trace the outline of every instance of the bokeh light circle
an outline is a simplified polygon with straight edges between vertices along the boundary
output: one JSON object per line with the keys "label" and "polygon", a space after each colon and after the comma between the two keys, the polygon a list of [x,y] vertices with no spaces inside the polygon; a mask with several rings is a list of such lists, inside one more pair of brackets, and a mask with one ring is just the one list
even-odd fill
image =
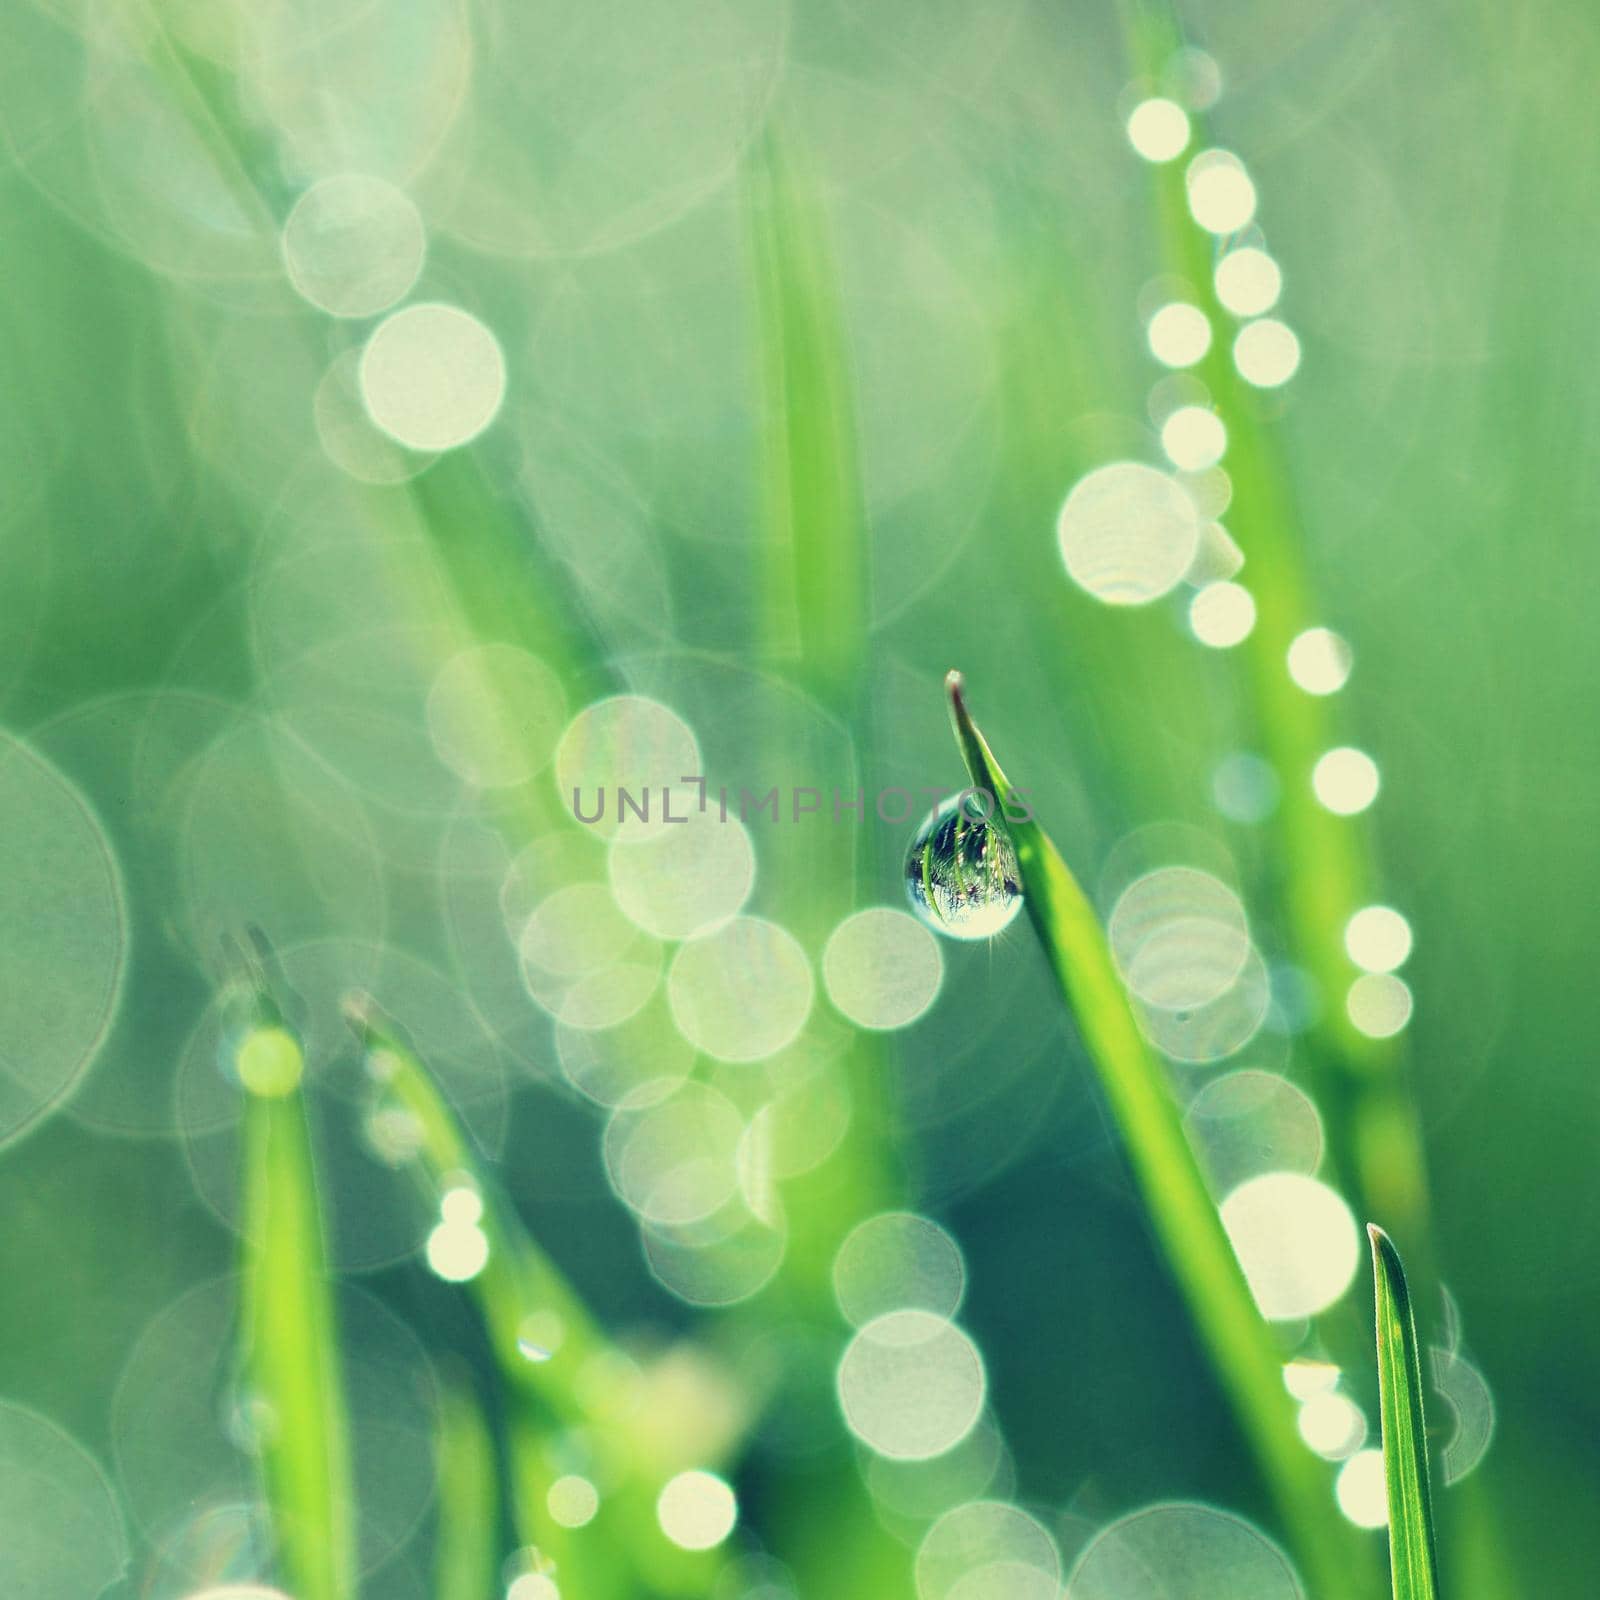
{"label": "bokeh light circle", "polygon": [[1093,597],[1111,605],[1145,605],[1168,593],[1181,581],[1193,561],[1200,539],[1200,520],[1193,501],[1185,489],[1165,473],[1140,463],[1121,461],[1094,470],[1076,484],[1063,504],[1057,523],[1058,547],[1070,578]]}
{"label": "bokeh light circle", "polygon": [[1152,97],[1137,104],[1129,114],[1126,124],[1127,137],[1136,152],[1147,161],[1160,164],[1173,160],[1187,147],[1191,135],[1190,120],[1183,108],[1171,99]]}
{"label": "bokeh light circle", "polygon": [[1242,246],[1228,252],[1218,261],[1214,275],[1214,285],[1217,298],[1228,311],[1239,317],[1260,316],[1276,304],[1282,290],[1282,274],[1278,263],[1265,251],[1254,246]]}
{"label": "bokeh light circle", "polygon": [[1241,1518],[1200,1504],[1170,1503],[1148,1507],[1111,1524],[1096,1535],[1079,1557],[1067,1581],[1064,1600],[1216,1600],[1304,1600],[1304,1592],[1289,1559],[1269,1539]]}
{"label": "bokeh light circle", "polygon": [[728,1484],[714,1474],[699,1469],[675,1475],[661,1490],[657,1503],[657,1518],[663,1532],[671,1542],[685,1550],[702,1551],[713,1549],[724,1542],[734,1530],[738,1513],[736,1496]]}
{"label": "bokeh light circle", "polygon": [[59,771],[30,749],[0,731],[0,880],[18,914],[5,918],[0,941],[0,1097],[0,1145],[27,1129],[70,1094],[105,1041],[119,1002],[127,943],[121,874],[105,832],[83,795]]}
{"label": "bokeh light circle", "polygon": [[930,1219],[907,1212],[887,1212],[860,1222],[843,1241],[834,1258],[832,1273],[835,1296],[844,1318],[858,1328],[894,1311],[916,1309],[949,1319],[959,1308],[965,1291],[965,1266],[959,1246],[945,1230]]}
{"label": "bokeh light circle", "polygon": [[17,1600],[80,1600],[98,1595],[122,1574],[130,1554],[118,1504],[102,1471],[92,1458],[54,1423],[13,1403],[0,1402],[0,1569],[0,1592]]}
{"label": "bokeh light circle", "polygon": [[1312,773],[1312,787],[1317,800],[1329,811],[1342,816],[1358,814],[1370,807],[1377,797],[1381,786],[1379,769],[1370,754],[1353,747],[1339,747],[1328,751],[1317,760]]}
{"label": "bokeh light circle", "polygon": [[505,360],[498,340],[483,322],[458,307],[431,302],[406,307],[385,319],[372,334],[362,352],[359,370],[360,388],[370,416],[379,428],[411,450],[444,451],[469,443],[491,424],[504,399],[507,380]]}
{"label": "bokeh light circle", "polygon": [[773,1056],[797,1037],[812,1008],[815,985],[811,967],[801,946],[788,931],[765,919],[740,916],[710,934],[681,946],[668,974],[668,994],[673,1016],[684,1035],[707,1055],[728,1062],[753,1062]]}
{"label": "bokeh light circle", "polygon": [[381,178],[351,173],[322,178],[299,196],[283,228],[282,247],[287,272],[297,292],[314,306],[335,316],[359,318],[383,311],[407,294],[421,270],[427,243],[421,217],[408,196]]}
{"label": "bokeh light circle", "polygon": [[1043,1525],[1019,1507],[998,1501],[980,1501],[954,1507],[935,1522],[916,1549],[915,1578],[919,1600],[1059,1600],[1061,1585],[1061,1557],[1055,1542]]}
{"label": "bokeh light circle", "polygon": [[988,1387],[982,1358],[970,1338],[946,1318],[921,1310],[899,1310],[874,1319],[859,1330],[846,1349],[836,1377],[839,1398],[849,1429],[861,1442],[880,1455],[900,1460],[928,1460],[953,1449],[977,1425]]}
{"label": "bokeh light circle", "polygon": [[1335,1191],[1311,1176],[1293,1172],[1273,1172],[1250,1179],[1231,1191],[1220,1207],[1222,1222],[1262,1315],[1269,1321],[1291,1321],[1318,1314],[1337,1302],[1354,1282],[1361,1255],[1357,1226],[1348,1205]]}
{"label": "bokeh light circle", "polygon": [[937,995],[943,978],[943,960],[937,939],[920,921],[905,913],[889,907],[871,907],[849,916],[833,930],[823,952],[822,977],[833,1006],[858,1026],[874,1030],[893,1030],[911,1025],[929,1009]]}

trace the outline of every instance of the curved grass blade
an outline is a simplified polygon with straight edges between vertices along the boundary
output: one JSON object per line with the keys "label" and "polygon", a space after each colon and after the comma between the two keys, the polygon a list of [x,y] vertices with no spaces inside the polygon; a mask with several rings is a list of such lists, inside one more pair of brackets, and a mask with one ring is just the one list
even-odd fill
{"label": "curved grass blade", "polygon": [[1394,1600],[1439,1600],[1439,1587],[1425,1421],[1423,1377],[1410,1293],[1397,1248],[1380,1227],[1369,1225],[1375,1280],[1377,1354],[1383,1450],[1388,1501],[1391,1568]]}
{"label": "curved grass blade", "polygon": [[245,1257],[241,1322],[244,1379],[270,1419],[262,1431],[261,1465],[279,1561],[289,1589],[302,1600],[348,1600],[356,1585],[354,1502],[348,1429],[339,1362],[337,1324],[328,1272],[307,1120],[298,1085],[304,1064],[299,1041],[263,999],[235,1055],[240,1079],[245,1086],[244,1161]]}
{"label": "curved grass blade", "polygon": [[1258,1311],[1186,1138],[1164,1077],[1138,1026],[1097,914],[1058,850],[1015,793],[967,710],[961,676],[953,671],[946,681],[955,733],[973,784],[993,795],[995,821],[1009,832],[1018,860],[1028,913],[1093,1063],[1156,1235],[1285,1525],[1311,1591],[1328,1600],[1356,1600],[1365,1593],[1359,1548],[1333,1519],[1327,1475],[1298,1437],[1273,1338]]}

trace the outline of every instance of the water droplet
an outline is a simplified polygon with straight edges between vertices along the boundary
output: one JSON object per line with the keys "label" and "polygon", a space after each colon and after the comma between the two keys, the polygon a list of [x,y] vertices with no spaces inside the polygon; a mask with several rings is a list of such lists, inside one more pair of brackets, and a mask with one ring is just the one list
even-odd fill
{"label": "water droplet", "polygon": [[906,859],[907,893],[914,910],[934,930],[959,939],[984,939],[1000,933],[1015,918],[1022,904],[1020,874],[1014,848],[1002,827],[986,818],[993,808],[986,796],[968,791],[944,801],[927,816],[917,830]]}
{"label": "water droplet", "polygon": [[523,1319],[518,1328],[517,1347],[522,1358],[534,1364],[541,1364],[551,1360],[564,1342],[565,1330],[562,1321],[554,1312],[534,1312]]}

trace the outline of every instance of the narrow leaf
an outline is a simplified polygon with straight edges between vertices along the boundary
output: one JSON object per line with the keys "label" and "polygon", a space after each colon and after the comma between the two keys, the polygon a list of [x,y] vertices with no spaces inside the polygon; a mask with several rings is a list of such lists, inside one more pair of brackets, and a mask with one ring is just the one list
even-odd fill
{"label": "narrow leaf", "polygon": [[350,1456],[332,1289],[328,1276],[308,1127],[298,1086],[303,1064],[298,1040],[279,1019],[262,1014],[243,1036],[235,1060],[247,1094],[244,1115],[244,1198],[247,1243],[243,1283],[242,1362],[245,1381],[262,1408],[261,1468],[283,1578],[299,1600],[348,1600],[355,1587],[355,1541]]}
{"label": "narrow leaf", "polygon": [[974,786],[994,796],[994,821],[1008,831],[1016,851],[1028,913],[1090,1056],[1156,1235],[1275,1502],[1312,1590],[1325,1600],[1351,1600],[1364,1594],[1358,1551],[1330,1515],[1330,1493],[1325,1473],[1298,1438],[1273,1337],[1259,1313],[1187,1140],[1163,1072],[1139,1028],[1096,911],[1059,852],[1003,773],[967,709],[961,677],[952,671],[946,684],[956,737]]}
{"label": "narrow leaf", "polygon": [[1389,1514],[1389,1536],[1394,1600],[1438,1600],[1439,1588],[1425,1422],[1423,1378],[1411,1299],[1402,1263],[1394,1244],[1380,1227],[1368,1225],[1375,1275],[1376,1340],[1383,1450]]}
{"label": "narrow leaf", "polygon": [[477,1401],[464,1383],[451,1383],[442,1391],[437,1449],[438,1525],[435,1565],[435,1600],[481,1600],[494,1591],[499,1560],[497,1518],[499,1495],[496,1465],[489,1429]]}

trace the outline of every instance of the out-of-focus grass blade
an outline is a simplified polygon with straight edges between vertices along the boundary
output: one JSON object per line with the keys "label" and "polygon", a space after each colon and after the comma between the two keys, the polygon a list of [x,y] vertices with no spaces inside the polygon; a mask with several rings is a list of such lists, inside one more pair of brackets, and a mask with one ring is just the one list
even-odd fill
{"label": "out-of-focus grass blade", "polygon": [[797,170],[798,152],[774,131],[751,160],[748,204],[762,373],[762,453],[763,547],[771,559],[766,575],[765,643],[797,644],[806,686],[836,704],[859,691],[858,667],[867,625],[865,559],[857,443],[843,317],[818,201]]}
{"label": "out-of-focus grass blade", "polygon": [[246,1239],[241,1333],[244,1380],[263,1411],[261,1463],[280,1567],[289,1590],[300,1600],[349,1600],[355,1589],[355,1524],[347,1421],[340,1370],[336,1318],[328,1274],[307,1121],[299,1087],[304,1064],[299,1041],[281,1020],[264,1008],[240,1039],[235,1063],[247,1096],[244,1113],[244,1196]]}
{"label": "out-of-focus grass blade", "polygon": [[1383,1450],[1389,1514],[1389,1536],[1394,1600],[1438,1600],[1439,1588],[1424,1409],[1423,1377],[1411,1300],[1402,1263],[1394,1244],[1380,1227],[1368,1225],[1374,1263],[1377,1353]]}
{"label": "out-of-focus grass blade", "polygon": [[463,1383],[451,1383],[442,1390],[437,1453],[438,1515],[434,1600],[481,1600],[495,1591],[497,1571],[498,1481],[492,1440],[481,1409],[469,1389]]}
{"label": "out-of-focus grass blade", "polygon": [[1028,913],[1093,1062],[1152,1224],[1282,1517],[1311,1590],[1325,1600],[1363,1596],[1360,1553],[1333,1517],[1329,1484],[1323,1469],[1298,1438],[1273,1337],[1258,1312],[1186,1137],[1161,1069],[1140,1032],[1098,916],[1058,850],[1037,822],[1010,814],[1026,812],[967,710],[961,676],[951,672],[946,683],[956,736],[973,783],[993,795],[995,821],[1008,830],[1016,850]]}

